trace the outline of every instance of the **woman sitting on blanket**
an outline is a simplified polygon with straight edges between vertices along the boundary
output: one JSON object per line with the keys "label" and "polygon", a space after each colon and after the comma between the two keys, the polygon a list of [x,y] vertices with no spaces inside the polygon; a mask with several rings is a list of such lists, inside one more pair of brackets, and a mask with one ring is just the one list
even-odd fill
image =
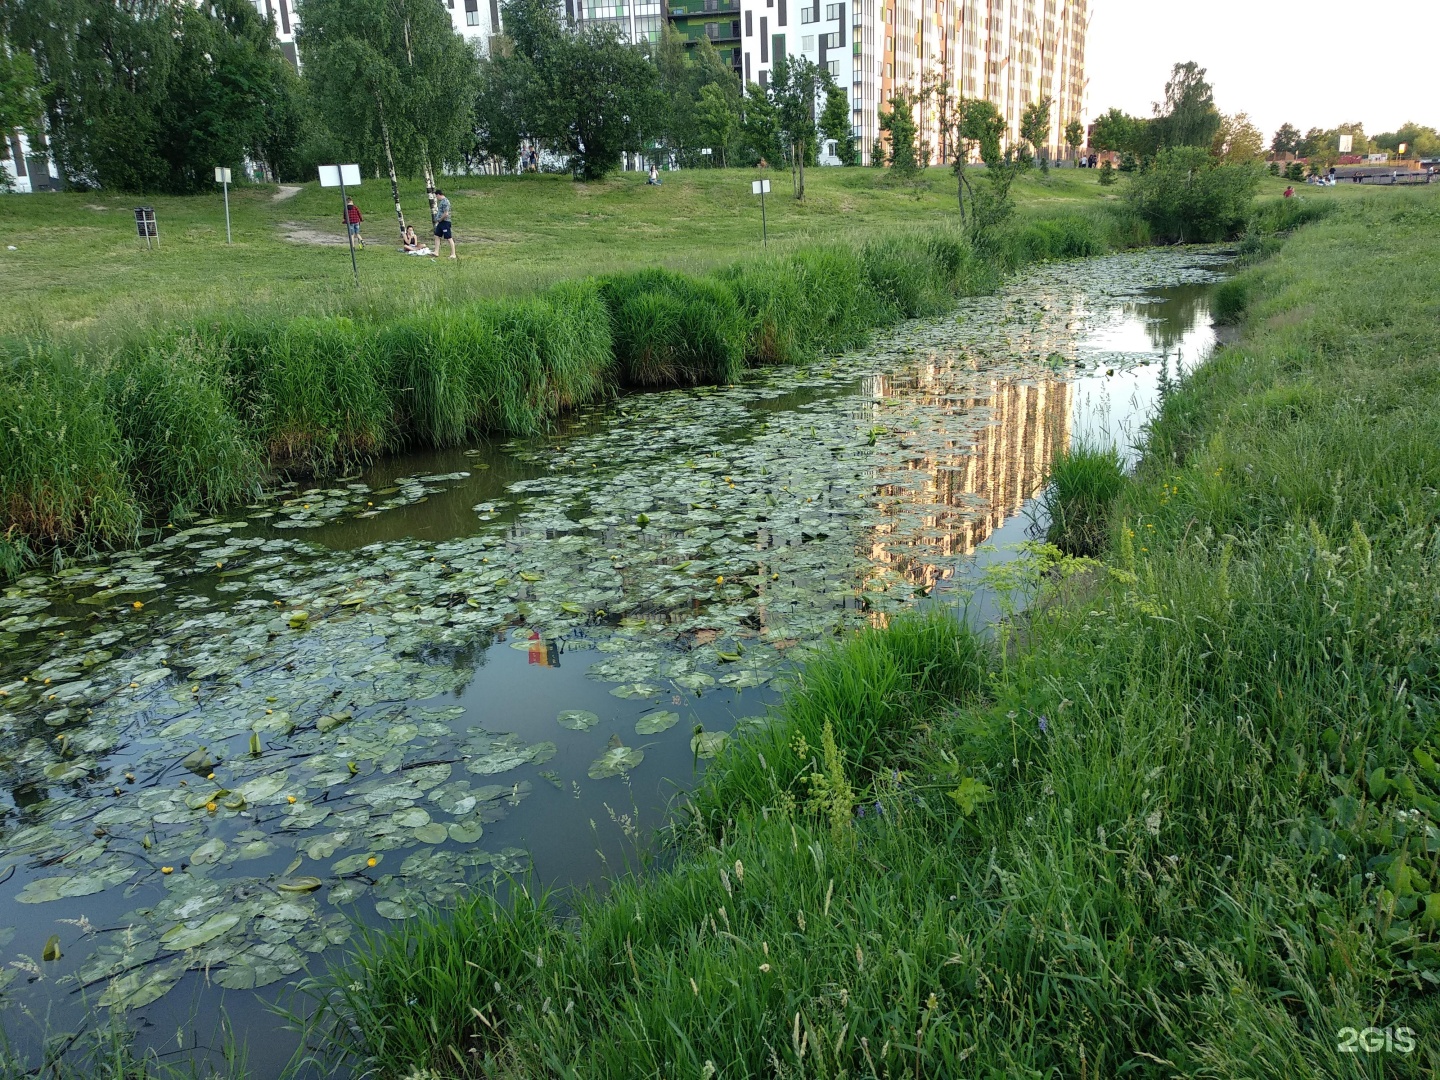
{"label": "woman sitting on blanket", "polygon": [[407,224],[403,239],[403,253],[414,255],[427,255],[431,254],[428,247],[421,245],[413,227]]}

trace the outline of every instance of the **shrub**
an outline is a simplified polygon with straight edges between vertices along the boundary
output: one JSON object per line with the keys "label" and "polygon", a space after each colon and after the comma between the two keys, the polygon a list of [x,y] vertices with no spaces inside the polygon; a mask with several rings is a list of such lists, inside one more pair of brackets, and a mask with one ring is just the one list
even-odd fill
{"label": "shrub", "polygon": [[1218,164],[1204,148],[1175,147],[1161,150],[1151,166],[1130,176],[1125,195],[1127,201],[1149,224],[1157,242],[1206,242],[1224,240],[1239,235],[1249,215],[1250,204],[1259,185],[1263,171],[1255,164]]}
{"label": "shrub", "polygon": [[1241,275],[1227,279],[1216,288],[1212,295],[1212,314],[1216,324],[1233,325],[1240,322],[1250,301],[1250,281],[1247,276]]}
{"label": "shrub", "polygon": [[873,241],[864,247],[861,258],[866,284],[878,299],[886,322],[940,313],[949,305],[952,295],[944,280],[944,271],[921,237],[895,236],[879,241]]}
{"label": "shrub", "polygon": [[816,354],[816,340],[808,329],[812,320],[810,299],[801,280],[783,260],[738,263],[717,275],[733,292],[748,320],[745,357],[750,364],[777,364],[798,362]]}

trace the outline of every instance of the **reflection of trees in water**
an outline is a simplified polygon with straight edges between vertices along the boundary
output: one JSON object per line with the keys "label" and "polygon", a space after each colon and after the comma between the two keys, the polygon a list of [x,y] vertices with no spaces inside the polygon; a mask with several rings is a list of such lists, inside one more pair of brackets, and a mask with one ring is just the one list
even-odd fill
{"label": "reflection of trees in water", "polygon": [[1214,284],[1190,284],[1157,290],[1155,300],[1142,303],[1128,303],[1123,306],[1125,314],[1141,320],[1153,347],[1161,351],[1169,351],[1175,347],[1203,321],[1208,321]]}
{"label": "reflection of trees in water", "polygon": [[[898,482],[878,488],[881,510],[896,519],[875,526],[869,555],[874,564],[900,574],[913,584],[926,589],[954,573],[952,566],[937,566],[935,561],[967,556],[1042,490],[1054,452],[1069,443],[1073,385],[1063,380],[1025,380],[1018,377],[994,380],[970,398],[946,397],[945,370],[931,368],[929,380],[922,371],[920,390],[929,404],[943,407],[959,420],[989,408],[992,421],[977,433],[963,429],[940,450],[911,459],[908,468],[930,474],[922,486]],[[935,393],[925,396],[926,382],[933,382]]]}

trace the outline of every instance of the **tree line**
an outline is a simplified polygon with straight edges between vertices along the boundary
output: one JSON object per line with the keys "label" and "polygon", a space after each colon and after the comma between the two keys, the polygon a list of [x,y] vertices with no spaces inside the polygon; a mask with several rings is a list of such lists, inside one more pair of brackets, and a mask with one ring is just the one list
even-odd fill
{"label": "tree line", "polygon": [[280,49],[272,23],[247,0],[9,0],[0,10],[0,128],[24,130],[39,152],[51,154],[66,187],[192,193],[208,187],[215,166],[257,162],[280,180],[311,179],[317,164],[351,160],[380,175],[433,177],[448,169],[518,166],[523,145],[542,145],[560,154],[578,179],[595,179],[620,166],[622,153],[637,152],[690,165],[792,164],[803,191],[803,167],[814,164],[824,140],[833,139],[842,162],[857,161],[846,93],[823,68],[797,57],[777,61],[769,86],[745,85],[707,40],[688,44],[665,23],[659,41],[632,45],[613,24],[569,25],[558,0],[504,0],[502,33],[483,51],[454,32],[447,10],[433,0],[296,0],[298,73]]}

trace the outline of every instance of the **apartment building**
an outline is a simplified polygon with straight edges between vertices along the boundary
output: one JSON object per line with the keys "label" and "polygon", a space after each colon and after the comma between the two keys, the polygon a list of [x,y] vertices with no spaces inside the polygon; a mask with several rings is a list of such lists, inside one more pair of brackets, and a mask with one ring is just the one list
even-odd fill
{"label": "apartment building", "polygon": [[1045,148],[1053,160],[1062,157],[1064,127],[1073,119],[1082,119],[1085,87],[1084,65],[1089,0],[736,0],[671,0],[670,18],[677,26],[703,24],[705,34],[731,58],[742,79],[766,86],[779,56],[803,57],[830,71],[838,84],[849,90],[854,131],[867,164],[882,141],[878,117],[898,92],[919,103],[916,117],[922,149],[932,163],[946,163],[955,153],[944,122],[951,109],[941,102],[984,97],[997,104],[1007,124],[1007,145],[1018,141],[1022,113],[1032,102],[1050,97],[1050,134]]}

